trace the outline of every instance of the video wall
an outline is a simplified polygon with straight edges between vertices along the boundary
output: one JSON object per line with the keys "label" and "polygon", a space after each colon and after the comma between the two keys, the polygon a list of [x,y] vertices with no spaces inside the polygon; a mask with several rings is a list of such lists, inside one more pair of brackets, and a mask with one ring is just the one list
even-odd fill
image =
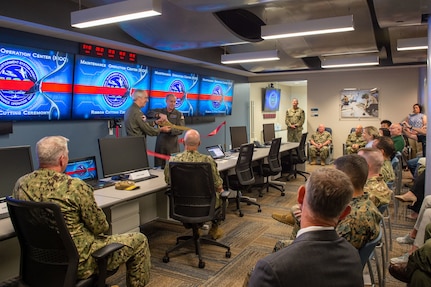
{"label": "video wall", "polygon": [[165,108],[165,96],[171,93],[177,96],[176,108],[186,116],[218,116],[231,115],[233,98],[233,81],[190,73],[151,67],[136,63],[132,63],[96,57],[70,54],[59,51],[30,48],[0,43],[0,121],[64,120],[90,120],[123,118],[125,111],[133,102],[131,95],[137,88],[147,91],[149,95],[149,101],[142,111],[146,114],[149,109]]}

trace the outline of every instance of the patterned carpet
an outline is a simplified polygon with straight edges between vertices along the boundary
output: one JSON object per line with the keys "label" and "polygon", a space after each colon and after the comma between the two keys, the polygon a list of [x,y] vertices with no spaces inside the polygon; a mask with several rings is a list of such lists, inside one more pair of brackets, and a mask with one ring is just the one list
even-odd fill
{"label": "patterned carpet", "polygon": [[[296,202],[296,190],[305,180],[301,177],[286,182],[286,196],[280,196],[280,192],[274,189],[259,198],[257,190],[245,195],[257,198],[262,208],[262,212],[258,214],[256,206],[243,204],[244,217],[239,217],[235,211],[233,202],[229,205],[226,219],[221,226],[225,234],[219,241],[230,246],[232,255],[230,259],[225,257],[225,249],[215,246],[203,245],[202,252],[206,266],[202,269],[198,268],[198,259],[191,246],[172,253],[169,263],[163,263],[162,259],[167,249],[175,245],[177,236],[190,234],[191,230],[186,230],[183,226],[175,222],[157,221],[152,222],[142,227],[142,232],[149,238],[152,260],[152,267],[151,282],[146,286],[151,287],[176,286],[180,287],[197,286],[243,286],[244,279],[247,273],[255,264],[257,260],[272,252],[275,243],[278,239],[289,237],[292,228],[270,218],[273,212],[285,212],[286,208]],[[393,250],[389,254],[389,258],[401,255],[409,250],[410,246],[400,245],[394,241],[396,237],[405,235],[412,227],[414,223],[399,217],[396,225],[392,219]],[[125,269],[123,265],[118,272],[108,280],[110,284],[125,287]],[[393,287],[406,286],[390,276],[385,267],[386,275],[386,286]],[[402,214],[405,207],[400,206],[398,214]],[[307,171],[312,171],[315,167],[307,166]],[[367,273],[367,267],[363,273]]]}

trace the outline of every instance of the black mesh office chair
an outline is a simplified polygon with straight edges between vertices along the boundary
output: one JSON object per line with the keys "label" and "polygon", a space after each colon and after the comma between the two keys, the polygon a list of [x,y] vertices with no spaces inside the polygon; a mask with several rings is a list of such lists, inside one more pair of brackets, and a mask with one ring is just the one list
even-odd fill
{"label": "black mesh office chair", "polygon": [[245,202],[249,205],[254,205],[258,206],[258,212],[261,212],[260,204],[256,203],[253,199],[242,195],[241,190],[248,190],[255,182],[254,172],[252,166],[252,161],[254,149],[254,144],[250,143],[241,145],[237,161],[235,168],[235,175],[229,175],[227,184],[230,189],[236,190],[236,205],[240,218],[244,215],[240,207],[240,202]]}
{"label": "black mesh office chair", "polygon": [[263,186],[259,191],[259,196],[262,197],[262,192],[265,188],[268,193],[269,191],[269,186],[277,189],[281,192],[281,196],[285,196],[284,187],[285,183],[279,182],[279,183],[269,181],[270,177],[278,174],[282,171],[282,167],[281,163],[279,150],[281,145],[281,138],[274,138],[271,142],[271,147],[267,159],[268,163],[262,164],[260,170],[261,175],[266,179]]}
{"label": "black mesh office chair", "polygon": [[303,133],[298,147],[292,150],[289,158],[293,167],[293,168],[291,172],[294,176],[296,178],[298,174],[304,177],[304,178],[306,182],[307,178],[306,175],[310,175],[310,173],[296,169],[298,164],[303,164],[307,161],[306,150],[306,142],[308,133]]}
{"label": "black mesh office chair", "polygon": [[106,246],[98,250],[91,255],[97,259],[99,274],[86,279],[77,279],[77,269],[79,260],[79,256],[73,240],[68,230],[59,206],[54,203],[42,202],[22,201],[9,197],[6,199],[11,220],[18,238],[21,250],[20,267],[20,276],[19,280],[21,285],[36,287],[80,287],[95,286],[100,287],[105,286],[105,279],[110,275],[114,274],[116,270],[112,271],[107,271],[107,264],[109,256],[115,251],[122,248],[124,244],[114,243]]}
{"label": "black mesh office chair", "polygon": [[216,192],[210,163],[178,162],[169,162],[170,178],[170,188],[167,193],[169,197],[170,209],[170,217],[179,221],[187,228],[191,228],[193,233],[189,236],[181,236],[177,238],[177,244],[166,252],[162,262],[168,263],[170,259],[169,254],[189,243],[194,242],[195,248],[195,252],[198,256],[199,260],[198,268],[204,268],[206,263],[202,260],[201,249],[201,243],[206,243],[222,247],[227,249],[225,256],[229,259],[231,256],[230,247],[226,245],[209,238],[200,236],[199,229],[206,222],[224,220],[227,197],[229,192],[222,194],[222,206],[216,209]]}

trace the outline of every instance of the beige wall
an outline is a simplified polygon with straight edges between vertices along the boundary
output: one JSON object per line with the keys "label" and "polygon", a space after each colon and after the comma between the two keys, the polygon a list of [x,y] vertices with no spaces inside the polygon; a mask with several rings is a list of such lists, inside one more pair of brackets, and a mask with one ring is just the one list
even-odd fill
{"label": "beige wall", "polygon": [[[285,129],[284,120],[284,112],[291,104],[291,98],[295,97],[299,98],[300,106],[305,109],[307,121],[307,128],[310,133],[316,130],[317,126],[322,123],[333,129],[334,157],[342,156],[342,145],[345,141],[350,129],[360,123],[364,126],[371,125],[379,127],[381,119],[388,119],[394,122],[399,122],[411,112],[413,104],[418,101],[419,67],[408,67],[406,68],[393,68],[353,71],[311,73],[294,75],[276,80],[283,81],[307,80],[307,87],[299,88],[288,87],[280,85],[283,97],[279,111],[275,120]],[[339,92],[345,88],[355,88],[364,89],[379,88],[380,106],[379,118],[365,119],[341,119],[339,109]],[[254,131],[257,139],[261,138],[262,124],[271,121],[262,119],[261,104],[261,88],[267,86],[268,82],[262,83],[251,83],[250,101],[255,101],[255,126]],[[319,108],[319,117],[310,117],[310,108]]]}
{"label": "beige wall", "polygon": [[[295,87],[287,86],[282,83],[276,82],[270,82],[274,84],[274,88],[281,89],[281,94],[280,107],[279,111],[274,113],[262,112],[262,101],[263,93],[262,89],[268,87],[268,83],[252,83],[250,89],[250,107],[251,111],[250,120],[250,127],[251,133],[250,135],[251,141],[256,140],[263,142],[263,124],[271,123],[278,124],[281,130],[276,132],[276,137],[282,137],[283,141],[287,141],[287,134],[285,122],[285,111],[291,107],[292,98],[297,98],[299,102],[299,106],[306,111],[307,109],[307,86]],[[275,118],[265,119],[263,118],[264,114],[275,114]],[[306,130],[306,125],[304,125],[304,129]]]}

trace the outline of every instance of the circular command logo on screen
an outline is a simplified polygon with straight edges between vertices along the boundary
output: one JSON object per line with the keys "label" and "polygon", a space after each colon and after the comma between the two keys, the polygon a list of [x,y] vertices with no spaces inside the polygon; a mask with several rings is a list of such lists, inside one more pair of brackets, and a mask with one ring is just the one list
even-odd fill
{"label": "circular command logo on screen", "polygon": [[88,170],[87,169],[84,165],[78,165],[76,168],[75,173],[81,176],[86,174]]}
{"label": "circular command logo on screen", "polygon": [[185,95],[186,95],[185,91],[185,87],[184,83],[180,80],[175,80],[170,84],[169,89],[169,91],[172,92],[178,93],[182,93],[183,95],[181,98],[177,97],[176,102],[175,108],[179,108],[183,103],[185,100]]}
{"label": "circular command logo on screen", "polygon": [[[103,83],[104,88],[105,87],[116,88],[124,88],[128,89],[129,85],[127,78],[122,74],[118,72],[113,72],[108,75],[105,79]],[[112,107],[118,107],[122,105],[126,102],[127,98],[123,95],[104,95],[104,98],[107,104]]]}
{"label": "circular command logo on screen", "polygon": [[212,94],[214,96],[220,96],[216,99],[212,100],[212,105],[214,109],[219,109],[223,101],[223,91],[220,85],[216,85],[213,89]]}
{"label": "circular command logo on screen", "polygon": [[[37,76],[34,69],[27,63],[17,59],[12,60],[8,60],[0,63],[0,79],[18,81],[15,83],[20,84],[24,81],[33,82],[34,84],[37,80]],[[25,90],[19,89],[8,89],[6,90],[0,89],[0,102],[10,107],[14,108],[19,107],[25,105],[29,102],[35,97],[35,93],[28,93],[27,95]],[[29,89],[33,86],[31,85]]]}
{"label": "circular command logo on screen", "polygon": [[278,105],[278,94],[276,92],[272,91],[269,96],[268,99],[268,104],[271,109],[276,109]]}

